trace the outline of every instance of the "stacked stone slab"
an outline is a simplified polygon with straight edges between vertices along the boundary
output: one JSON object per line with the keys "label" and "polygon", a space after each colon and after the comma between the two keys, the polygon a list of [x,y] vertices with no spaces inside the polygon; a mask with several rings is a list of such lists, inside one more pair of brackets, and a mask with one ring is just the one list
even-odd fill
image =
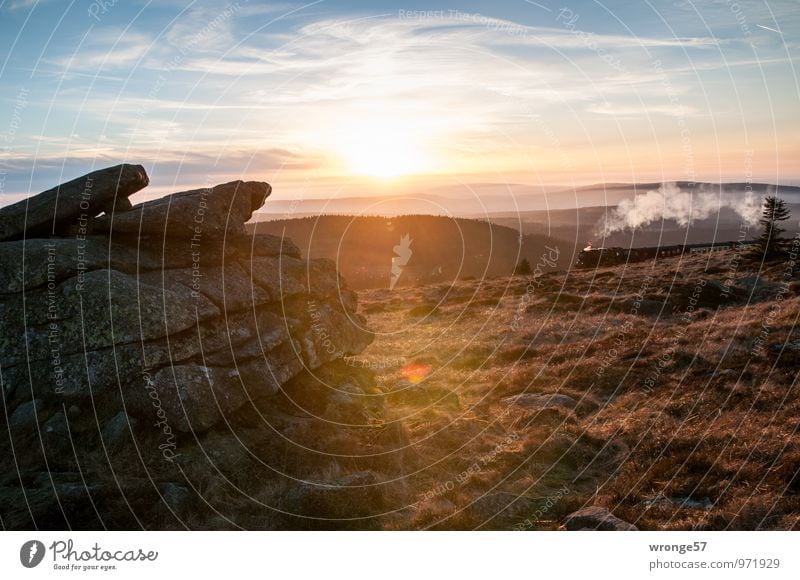
{"label": "stacked stone slab", "polygon": [[[5,528],[261,528],[312,527],[329,516],[326,489],[343,498],[353,486],[357,499],[367,488],[371,506],[379,504],[373,460],[343,459],[364,441],[366,458],[378,447],[395,445],[393,434],[382,426],[369,374],[343,364],[343,357],[361,352],[373,339],[356,311],[356,295],[343,284],[331,260],[305,260],[290,239],[248,234],[244,224],[272,192],[267,183],[239,181],[170,195],[133,206],[127,198],[149,184],[142,166],[122,165],[94,172],[0,211],[0,365],[3,394],[0,513]],[[357,527],[369,527],[370,514],[355,506],[351,514],[365,518]]]}

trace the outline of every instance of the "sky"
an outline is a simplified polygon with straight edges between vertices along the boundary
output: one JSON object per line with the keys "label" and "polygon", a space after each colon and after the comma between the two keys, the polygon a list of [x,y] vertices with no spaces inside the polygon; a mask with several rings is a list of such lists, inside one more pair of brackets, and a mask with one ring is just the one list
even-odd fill
{"label": "sky", "polygon": [[798,76],[800,17],[797,0],[608,0],[497,0],[490,2],[405,2],[323,0],[317,2],[87,0],[6,0],[0,3],[0,206],[95,169],[123,162],[143,164],[152,182],[141,198],[238,179],[269,180],[280,199],[412,193],[431,190],[457,192],[477,184],[522,184],[535,189],[606,182],[721,181],[800,184],[800,84]]}

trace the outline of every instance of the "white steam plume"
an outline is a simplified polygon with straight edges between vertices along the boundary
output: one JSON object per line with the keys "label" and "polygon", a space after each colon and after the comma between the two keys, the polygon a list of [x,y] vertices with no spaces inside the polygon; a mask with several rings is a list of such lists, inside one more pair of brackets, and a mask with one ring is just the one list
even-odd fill
{"label": "white steam plume", "polygon": [[680,226],[686,226],[696,220],[706,219],[715,215],[722,208],[729,208],[738,214],[744,223],[752,225],[756,223],[761,212],[761,200],[750,191],[740,192],[725,192],[721,195],[708,192],[696,192],[682,191],[675,183],[665,183],[657,190],[651,190],[644,194],[620,202],[613,212],[598,224],[599,233],[604,236],[617,231],[645,226],[663,219],[676,221]]}

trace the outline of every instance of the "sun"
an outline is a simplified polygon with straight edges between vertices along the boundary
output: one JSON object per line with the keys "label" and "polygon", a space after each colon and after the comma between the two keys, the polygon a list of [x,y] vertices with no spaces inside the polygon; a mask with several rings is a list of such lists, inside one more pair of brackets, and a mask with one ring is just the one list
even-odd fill
{"label": "sun", "polygon": [[355,175],[366,176],[384,179],[394,178],[424,172],[430,166],[430,159],[419,136],[414,133],[415,127],[395,121],[382,119],[369,121],[360,120],[348,124],[340,129],[341,132],[336,144],[337,153],[343,160],[348,171]]}
{"label": "sun", "polygon": [[378,139],[369,138],[342,149],[341,153],[347,164],[349,171],[355,174],[381,178],[392,178],[420,172],[423,167],[423,160],[418,152],[411,144],[382,138]]}

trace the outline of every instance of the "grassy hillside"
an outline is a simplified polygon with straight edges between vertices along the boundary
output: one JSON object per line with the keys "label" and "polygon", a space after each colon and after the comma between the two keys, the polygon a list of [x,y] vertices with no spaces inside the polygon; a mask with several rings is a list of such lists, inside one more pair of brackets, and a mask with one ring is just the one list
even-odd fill
{"label": "grassy hillside", "polygon": [[600,505],[642,529],[800,529],[800,408],[796,383],[800,365],[800,333],[795,329],[800,308],[798,272],[776,264],[761,270],[728,251],[711,256],[686,256],[593,271],[552,272],[532,276],[360,293],[361,307],[376,335],[375,343],[348,364],[373,368],[393,424],[403,431],[406,442],[403,473],[393,475],[396,496],[383,528],[555,529],[567,514],[583,506]]}

